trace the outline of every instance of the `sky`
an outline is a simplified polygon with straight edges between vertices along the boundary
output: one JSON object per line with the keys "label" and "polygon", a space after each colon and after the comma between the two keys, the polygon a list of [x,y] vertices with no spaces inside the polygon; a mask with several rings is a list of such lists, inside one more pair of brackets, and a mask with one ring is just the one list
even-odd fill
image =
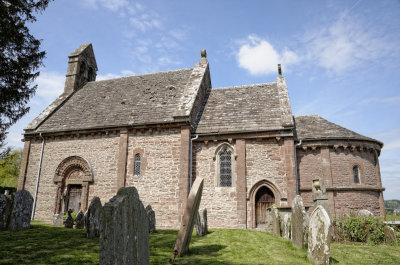
{"label": "sky", "polygon": [[140,1],[126,0],[56,0],[43,12],[37,15],[37,21],[29,25],[32,34],[42,40],[42,48],[47,53],[40,75],[37,79],[38,89],[29,104],[31,111],[11,128],[7,139],[8,145],[17,148],[23,148],[22,137],[23,129],[32,120],[63,91],[67,66],[68,55],[81,44],[92,43],[98,66],[97,80],[191,67],[200,59],[200,49],[206,49],[210,66],[212,86],[217,87],[273,82],[277,76],[277,64],[282,63],[282,70],[287,82],[293,115],[317,114],[326,119],[363,135],[377,139],[385,144],[380,156],[382,181],[385,188],[384,199],[400,199],[400,0],[355,0],[265,1],[205,0],[201,1],[155,0]]}

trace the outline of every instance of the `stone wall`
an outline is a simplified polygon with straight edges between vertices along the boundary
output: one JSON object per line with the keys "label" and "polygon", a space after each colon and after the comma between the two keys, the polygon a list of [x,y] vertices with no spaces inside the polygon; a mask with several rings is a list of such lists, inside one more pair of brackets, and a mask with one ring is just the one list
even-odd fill
{"label": "stone wall", "polygon": [[335,202],[335,211],[336,217],[340,216],[347,213],[352,213],[356,214],[360,209],[366,209],[373,213],[376,216],[380,216],[379,192],[371,191],[341,191],[339,192],[335,192],[334,198]]}

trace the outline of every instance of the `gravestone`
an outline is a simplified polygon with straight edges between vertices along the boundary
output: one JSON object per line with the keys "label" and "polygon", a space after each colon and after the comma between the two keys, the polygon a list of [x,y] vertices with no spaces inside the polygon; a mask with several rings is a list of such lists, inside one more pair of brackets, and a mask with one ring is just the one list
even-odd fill
{"label": "gravestone", "polygon": [[104,213],[100,221],[100,265],[110,264],[121,265],[126,265],[137,264],[144,265],[149,264],[149,236],[148,219],[146,211],[142,203],[139,198],[139,195],[135,187],[122,187],[112,199],[103,206]]}
{"label": "gravestone", "polygon": [[310,260],[316,264],[329,264],[330,253],[331,233],[331,220],[328,214],[322,205],[318,205],[311,214],[310,219],[309,225],[308,246],[308,250],[307,255],[309,260]]}
{"label": "gravestone", "polygon": [[59,214],[54,214],[53,219],[54,217],[53,221],[53,225],[56,226],[62,226],[63,224],[63,216]]}
{"label": "gravestone", "polygon": [[92,238],[99,237],[100,235],[100,221],[103,214],[103,208],[99,197],[93,197],[92,201],[91,202],[85,215],[85,223],[87,235],[87,238]]}
{"label": "gravestone", "polygon": [[12,199],[8,196],[4,194],[0,194],[0,230],[5,230],[7,227],[11,212],[12,206]]}
{"label": "gravestone", "polygon": [[299,194],[293,199],[292,204],[291,226],[291,237],[292,243],[296,246],[300,248],[304,248],[305,242],[305,230],[306,226],[305,217],[306,213],[305,212],[305,208],[303,204],[302,198]]}
{"label": "gravestone", "polygon": [[78,229],[83,229],[85,225],[84,215],[82,211],[80,210],[76,216],[75,219],[75,228]]}
{"label": "gravestone", "polygon": [[326,211],[332,222],[332,220],[333,220],[331,215],[329,202],[328,198],[328,194],[326,192],[326,188],[323,179],[317,178],[313,180],[312,189],[312,195],[314,203],[315,208],[319,205],[321,205]]}
{"label": "gravestone", "polygon": [[279,212],[276,206],[273,206],[267,209],[267,232],[273,233],[274,234],[280,236],[280,223]]}
{"label": "gravestone", "polygon": [[149,233],[155,233],[156,231],[156,222],[155,213],[152,209],[151,205],[148,205],[146,208],[146,212],[148,217],[149,223]]}
{"label": "gravestone", "polygon": [[198,213],[196,219],[196,234],[199,236],[203,236],[207,234],[208,234],[207,214],[207,211],[205,207],[202,212],[202,214],[200,214],[200,210]]}
{"label": "gravestone", "polygon": [[357,216],[361,217],[372,216],[373,216],[373,213],[368,210],[364,209],[360,210],[357,214]]}
{"label": "gravestone", "polygon": [[14,200],[8,228],[11,230],[29,229],[30,227],[31,214],[32,214],[33,199],[31,195],[28,191],[24,190],[19,190],[15,193]]}
{"label": "gravestone", "polygon": [[385,226],[384,229],[385,242],[386,244],[390,244],[397,243],[397,240],[395,232],[393,228],[389,226]]}
{"label": "gravestone", "polygon": [[187,252],[190,244],[191,237],[196,219],[195,218],[198,212],[199,207],[201,200],[202,193],[204,180],[198,176],[194,182],[191,189],[184,208],[184,213],[182,218],[182,222],[178,234],[174,250],[177,252],[177,255],[181,255]]}
{"label": "gravestone", "polygon": [[67,213],[68,213],[68,215],[65,221],[64,222],[64,227],[67,228],[73,228],[74,221],[71,215],[72,211],[70,208]]}
{"label": "gravestone", "polygon": [[290,218],[289,214],[285,214],[282,223],[282,236],[287,239],[290,239],[291,229],[291,218]]}

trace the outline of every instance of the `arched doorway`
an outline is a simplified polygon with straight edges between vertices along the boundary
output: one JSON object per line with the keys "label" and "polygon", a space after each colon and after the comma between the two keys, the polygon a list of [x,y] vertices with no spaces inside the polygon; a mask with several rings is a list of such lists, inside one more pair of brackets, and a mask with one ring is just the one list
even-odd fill
{"label": "arched doorway", "polygon": [[267,209],[272,206],[275,202],[275,197],[273,193],[269,188],[265,186],[261,186],[257,191],[255,197],[255,208],[256,226],[258,227],[266,224],[267,218]]}

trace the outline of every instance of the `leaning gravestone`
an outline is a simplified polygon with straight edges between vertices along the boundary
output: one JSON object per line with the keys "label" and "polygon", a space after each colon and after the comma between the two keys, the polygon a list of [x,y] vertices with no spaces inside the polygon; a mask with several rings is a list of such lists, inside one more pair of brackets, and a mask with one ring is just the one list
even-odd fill
{"label": "leaning gravestone", "polygon": [[11,211],[12,205],[12,201],[10,197],[3,194],[0,194],[0,230],[3,230],[7,228],[7,226],[9,219]]}
{"label": "leaning gravestone", "polygon": [[139,195],[135,187],[125,187],[120,189],[114,197],[103,206],[104,214],[100,222],[100,264],[103,265],[107,264],[124,265],[138,264],[143,265],[149,264],[149,236],[148,219],[146,211],[142,203],[139,198]]}
{"label": "leaning gravestone", "polygon": [[33,199],[31,195],[28,191],[24,190],[19,190],[15,193],[13,205],[8,228],[9,227],[10,230],[14,230],[29,229],[30,227],[31,214],[32,214]]}
{"label": "leaning gravestone", "polygon": [[149,225],[149,233],[155,233],[156,231],[156,222],[155,213],[152,209],[151,205],[148,205],[146,208],[146,212],[148,217]]}
{"label": "leaning gravestone", "polygon": [[201,200],[202,193],[204,180],[198,176],[194,182],[191,189],[187,200],[185,204],[183,218],[182,216],[182,221],[180,229],[177,238],[174,251],[177,255],[181,255],[187,252],[188,250],[194,226],[196,216],[198,212],[199,207]]}
{"label": "leaning gravestone", "polygon": [[208,234],[207,214],[207,212],[206,208],[204,208],[201,216],[200,211],[199,211],[196,218],[196,234],[199,236],[203,236],[207,234]]}
{"label": "leaning gravestone", "polygon": [[291,225],[291,219],[289,215],[290,214],[286,214],[283,219],[282,226],[282,236],[287,239],[290,239],[290,237],[291,229],[290,231]]}
{"label": "leaning gravestone", "polygon": [[280,236],[280,223],[279,212],[276,206],[275,205],[267,209],[267,232],[270,232],[276,235]]}
{"label": "leaning gravestone", "polygon": [[71,209],[67,211],[68,215],[65,221],[64,222],[64,227],[67,228],[73,228],[74,221],[71,215],[72,211]]}
{"label": "leaning gravestone", "polygon": [[84,219],[84,215],[82,211],[80,210],[76,216],[75,219],[75,228],[78,229],[83,229],[85,224]]}
{"label": "leaning gravestone", "polygon": [[368,210],[364,209],[363,209],[361,210],[357,213],[358,218],[359,217],[373,216],[373,213]]}
{"label": "leaning gravestone", "polygon": [[397,243],[397,240],[395,232],[393,228],[389,226],[385,226],[383,230],[384,230],[385,242],[386,244],[390,244]]}
{"label": "leaning gravestone", "polygon": [[100,235],[100,220],[103,214],[103,208],[99,197],[93,197],[92,201],[91,202],[85,215],[85,223],[87,234],[87,238],[92,238],[99,237]]}
{"label": "leaning gravestone", "polygon": [[311,215],[309,224],[308,247],[308,251],[307,255],[310,260],[316,264],[329,264],[330,253],[331,233],[331,221],[329,216],[324,207],[319,204],[314,210]]}
{"label": "leaning gravestone", "polygon": [[302,196],[298,195],[293,199],[292,204],[291,226],[291,237],[292,243],[296,246],[300,248],[304,248],[304,244],[305,226],[304,227],[305,221],[305,208],[302,201]]}

